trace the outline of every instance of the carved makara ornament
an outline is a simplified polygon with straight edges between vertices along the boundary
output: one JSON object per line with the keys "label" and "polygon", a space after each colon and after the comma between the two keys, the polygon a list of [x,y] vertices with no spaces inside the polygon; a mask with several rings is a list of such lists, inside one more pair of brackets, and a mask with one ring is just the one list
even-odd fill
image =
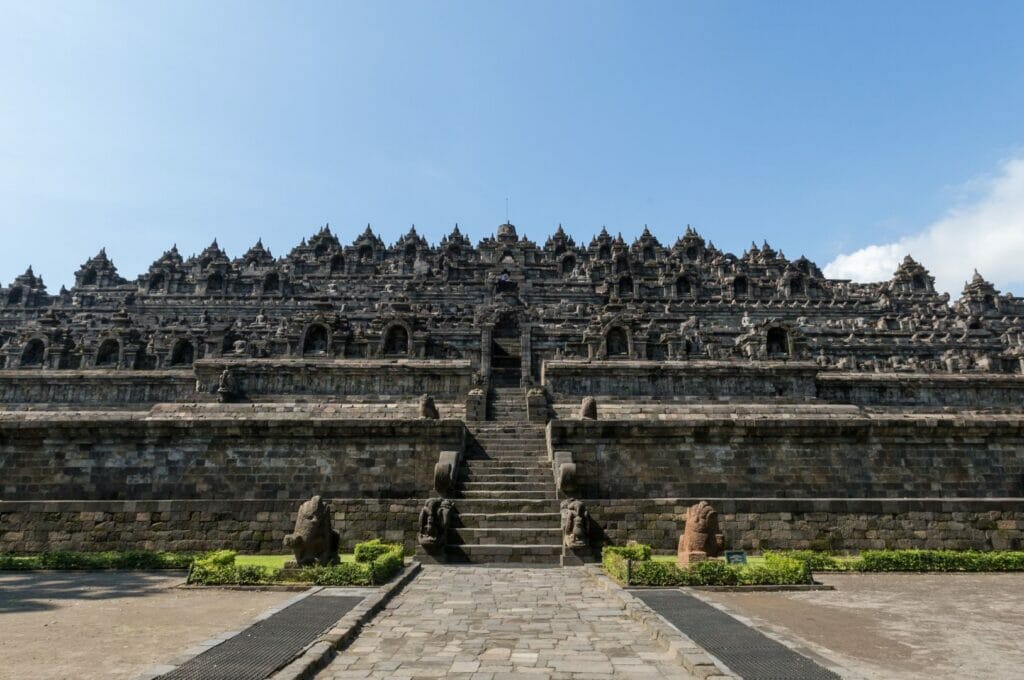
{"label": "carved makara ornament", "polygon": [[575,499],[571,499],[561,502],[561,520],[564,545],[569,548],[584,548],[589,544],[590,526],[590,517],[589,512],[583,502]]}
{"label": "carved makara ornament", "polygon": [[284,545],[292,550],[295,556],[294,566],[327,565],[337,564],[340,541],[340,535],[331,528],[331,507],[318,494],[302,504],[299,508],[293,533],[284,536]]}
{"label": "carved makara ornament", "polygon": [[679,565],[683,566],[721,555],[724,548],[724,541],[718,525],[717,513],[707,501],[700,501],[699,503],[689,507],[687,511],[684,532],[679,540],[677,554],[677,561]]}
{"label": "carved makara ornament", "polygon": [[420,513],[418,542],[422,545],[428,547],[440,547],[446,545],[448,532],[454,513],[454,504],[450,499],[430,498],[425,503]]}

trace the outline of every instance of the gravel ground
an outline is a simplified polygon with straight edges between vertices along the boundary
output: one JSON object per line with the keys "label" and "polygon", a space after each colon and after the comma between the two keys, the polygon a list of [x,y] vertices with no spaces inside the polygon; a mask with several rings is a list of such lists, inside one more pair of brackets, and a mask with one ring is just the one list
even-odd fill
{"label": "gravel ground", "polygon": [[837,591],[736,593],[699,593],[700,597],[754,623],[757,628],[790,643],[812,658],[829,663],[845,677],[899,679],[976,678],[997,679],[1024,678],[1024,574],[950,574],[918,575],[890,574],[838,575],[816,574],[818,581],[835,586]]}
{"label": "gravel ground", "polygon": [[43,679],[134,678],[157,664],[165,663],[192,646],[224,632],[242,628],[262,612],[297,594],[293,592],[271,591],[194,590],[177,588],[184,580],[184,573],[111,571],[107,572],[40,572],[0,573],[0,677],[4,680]]}

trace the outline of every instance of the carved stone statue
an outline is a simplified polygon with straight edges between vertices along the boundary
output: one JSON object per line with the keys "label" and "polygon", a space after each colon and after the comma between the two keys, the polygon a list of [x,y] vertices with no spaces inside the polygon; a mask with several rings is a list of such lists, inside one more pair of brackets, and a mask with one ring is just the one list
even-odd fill
{"label": "carved stone statue", "polygon": [[589,512],[583,502],[575,499],[571,499],[561,502],[561,521],[564,545],[569,548],[583,548],[589,544],[590,526],[590,517]]}
{"label": "carved stone statue", "polygon": [[684,532],[679,540],[677,554],[678,565],[683,566],[721,555],[724,548],[724,541],[718,525],[717,513],[710,504],[703,500],[688,508],[686,518]]}
{"label": "carved stone statue", "polygon": [[587,396],[582,401],[580,411],[580,418],[586,420],[597,420],[597,403],[595,398],[591,396]]}
{"label": "carved stone statue", "polygon": [[439,547],[446,544],[448,532],[454,509],[454,502],[448,499],[430,498],[425,503],[420,513],[419,520],[419,530],[418,541],[421,545],[431,547]]}
{"label": "carved stone statue", "polygon": [[337,564],[339,560],[338,556],[340,536],[331,526],[331,507],[317,494],[302,504],[299,508],[293,533],[284,536],[284,545],[292,550],[295,556],[294,566],[325,565]]}
{"label": "carved stone statue", "polygon": [[229,368],[225,368],[219,376],[217,392],[219,400],[223,403],[232,401],[238,394],[238,388],[237,381]]}
{"label": "carved stone statue", "polygon": [[433,419],[435,420],[440,418],[439,413],[432,396],[428,394],[423,394],[419,400],[419,418],[424,419]]}

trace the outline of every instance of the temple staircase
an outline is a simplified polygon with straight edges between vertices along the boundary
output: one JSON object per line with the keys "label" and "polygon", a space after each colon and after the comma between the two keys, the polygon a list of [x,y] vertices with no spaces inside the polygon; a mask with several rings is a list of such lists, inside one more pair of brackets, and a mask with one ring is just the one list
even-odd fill
{"label": "temple staircase", "polygon": [[466,424],[471,437],[459,469],[454,496],[458,516],[450,531],[445,553],[446,561],[497,564],[558,565],[562,554],[559,505],[546,449],[544,424],[528,424],[524,388],[493,388],[489,401],[489,421]]}

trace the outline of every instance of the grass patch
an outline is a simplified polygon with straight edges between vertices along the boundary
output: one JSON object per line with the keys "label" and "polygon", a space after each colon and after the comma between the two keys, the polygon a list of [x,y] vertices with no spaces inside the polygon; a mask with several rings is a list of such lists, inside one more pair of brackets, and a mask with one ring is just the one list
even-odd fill
{"label": "grass patch", "polygon": [[[281,555],[246,555],[240,554],[235,557],[234,564],[241,566],[257,566],[270,569],[282,569],[285,563],[294,559],[293,554]],[[344,553],[339,555],[340,561],[343,563],[355,562],[355,557],[353,553]]]}
{"label": "grass patch", "polygon": [[[654,555],[650,558],[654,561],[665,562],[675,564],[677,561],[677,555]],[[761,565],[765,564],[765,557],[756,555],[747,555],[747,565]]]}

